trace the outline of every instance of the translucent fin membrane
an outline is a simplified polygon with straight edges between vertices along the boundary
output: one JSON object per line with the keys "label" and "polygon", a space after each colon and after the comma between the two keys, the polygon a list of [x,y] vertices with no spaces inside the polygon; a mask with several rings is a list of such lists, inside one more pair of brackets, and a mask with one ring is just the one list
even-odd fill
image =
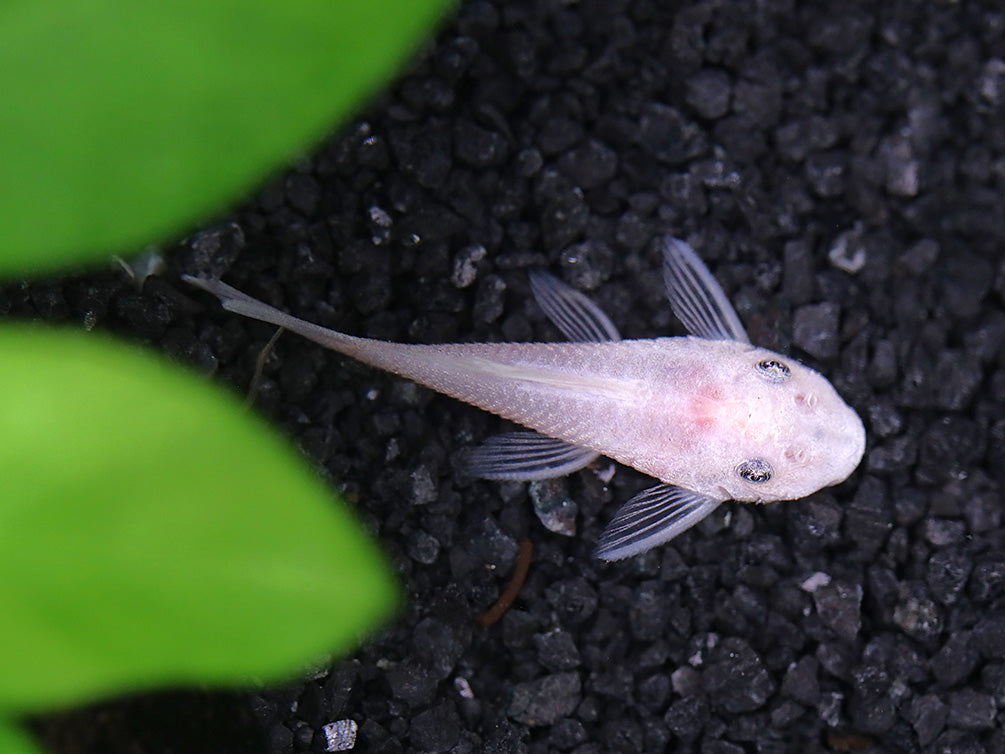
{"label": "translucent fin membrane", "polygon": [[534,481],[554,478],[566,475],[585,467],[599,455],[595,451],[583,448],[530,431],[518,431],[491,436],[481,445],[467,451],[464,458],[465,470],[472,476],[487,479],[517,481]]}
{"label": "translucent fin membrane", "polygon": [[664,254],[663,272],[667,294],[674,312],[692,335],[711,340],[733,340],[749,344],[749,339],[733,308],[719,285],[706,267],[689,245],[679,239],[667,236],[659,240]]}
{"label": "translucent fin membrane", "polygon": [[621,339],[618,330],[604,312],[592,301],[580,292],[572,288],[550,274],[537,270],[532,270],[529,275],[532,292],[538,304],[548,317],[571,342],[593,342],[616,341]]}
{"label": "translucent fin membrane", "polygon": [[702,520],[718,507],[722,502],[705,495],[669,484],[660,484],[638,494],[622,506],[603,533],[594,552],[595,556],[608,561],[621,559],[638,554],[670,540]]}

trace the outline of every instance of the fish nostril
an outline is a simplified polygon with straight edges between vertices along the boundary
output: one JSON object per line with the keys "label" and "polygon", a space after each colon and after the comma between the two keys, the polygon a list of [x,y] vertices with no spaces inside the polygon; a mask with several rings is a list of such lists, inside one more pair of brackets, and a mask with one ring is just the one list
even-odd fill
{"label": "fish nostril", "polygon": [[817,401],[816,395],[812,393],[797,393],[794,399],[796,404],[805,406],[811,409],[816,405]]}
{"label": "fish nostril", "polygon": [[789,448],[784,451],[784,456],[788,461],[799,464],[803,463],[806,458],[806,452],[802,449],[797,449]]}

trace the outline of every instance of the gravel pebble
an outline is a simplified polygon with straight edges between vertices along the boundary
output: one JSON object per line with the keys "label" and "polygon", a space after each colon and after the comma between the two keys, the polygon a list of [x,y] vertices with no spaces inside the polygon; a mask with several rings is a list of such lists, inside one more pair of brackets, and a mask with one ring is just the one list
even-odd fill
{"label": "gravel pebble", "polygon": [[730,78],[724,71],[710,69],[700,71],[686,80],[685,87],[685,101],[702,117],[708,119],[716,119],[725,115],[729,110],[732,88]]}
{"label": "gravel pebble", "polygon": [[711,657],[702,677],[703,688],[708,695],[712,704],[730,714],[752,711],[761,708],[775,691],[776,685],[757,653],[742,639],[731,637],[724,640],[712,650]]}
{"label": "gravel pebble", "polygon": [[793,341],[801,349],[815,358],[827,360],[832,359],[837,355],[839,346],[838,331],[840,308],[837,304],[825,302],[818,304],[812,304],[799,307],[795,313],[793,328]]}
{"label": "gravel pebble", "polygon": [[919,745],[928,746],[942,731],[948,718],[948,707],[937,695],[929,694],[917,697],[912,701],[909,713],[911,722],[917,734]]}
{"label": "gravel pebble", "polygon": [[986,659],[1005,659],[1005,614],[999,613],[995,613],[979,618],[972,632],[974,646]]}
{"label": "gravel pebble", "polygon": [[533,637],[534,644],[537,649],[539,661],[544,667],[552,671],[561,671],[572,670],[580,666],[580,656],[571,634],[561,629],[555,629],[546,633],[538,634]]}
{"label": "gravel pebble", "polygon": [[967,730],[989,730],[995,727],[995,718],[996,710],[993,700],[990,696],[971,689],[961,689],[950,694],[948,701],[949,711],[947,724]]}
{"label": "gravel pebble", "polygon": [[932,658],[931,665],[932,672],[938,682],[947,687],[954,686],[965,680],[975,669],[979,660],[979,655],[973,644],[971,632],[967,631],[961,631],[951,634],[944,644]]}
{"label": "gravel pebble", "polygon": [[532,727],[551,725],[559,719],[572,713],[581,699],[581,685],[578,673],[568,672],[545,676],[537,680],[521,683],[514,686],[511,700],[508,707],[508,715],[515,720]]}
{"label": "gravel pebble", "polygon": [[413,745],[420,750],[435,753],[450,751],[457,743],[460,736],[460,722],[456,709],[453,704],[446,702],[420,713],[412,719],[409,729],[409,738]]}
{"label": "gravel pebble", "polygon": [[861,629],[861,605],[863,593],[861,585],[838,581],[833,581],[813,591],[813,596],[817,611],[822,621],[839,637],[848,641],[854,640]]}

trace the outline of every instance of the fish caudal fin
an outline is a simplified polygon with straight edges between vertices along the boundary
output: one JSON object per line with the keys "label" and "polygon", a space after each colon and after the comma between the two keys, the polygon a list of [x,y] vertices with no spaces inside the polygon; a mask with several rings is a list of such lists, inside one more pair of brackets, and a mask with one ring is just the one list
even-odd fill
{"label": "fish caudal fin", "polygon": [[282,327],[323,345],[343,353],[355,356],[356,346],[363,340],[331,329],[322,327],[293,316],[252,297],[217,279],[183,275],[182,280],[217,297],[224,309],[247,317]]}

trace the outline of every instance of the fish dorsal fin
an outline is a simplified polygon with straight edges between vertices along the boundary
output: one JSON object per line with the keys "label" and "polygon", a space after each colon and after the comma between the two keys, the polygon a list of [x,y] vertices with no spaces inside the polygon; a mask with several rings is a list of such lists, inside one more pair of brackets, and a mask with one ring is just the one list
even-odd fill
{"label": "fish dorsal fin", "polygon": [[720,286],[691,247],[682,240],[666,235],[658,241],[664,255],[663,271],[667,294],[674,312],[691,334],[701,338],[713,340],[731,340],[746,343],[750,341],[735,311]]}
{"label": "fish dorsal fin", "polygon": [[548,273],[538,270],[530,270],[529,275],[532,292],[538,304],[555,326],[572,342],[594,342],[617,341],[621,339],[617,328],[604,312],[595,303],[580,292]]}
{"label": "fish dorsal fin", "polygon": [[609,561],[618,560],[636,555],[668,541],[699,522],[717,508],[722,502],[706,495],[670,484],[660,484],[636,495],[620,508],[601,536],[594,554],[598,558]]}

